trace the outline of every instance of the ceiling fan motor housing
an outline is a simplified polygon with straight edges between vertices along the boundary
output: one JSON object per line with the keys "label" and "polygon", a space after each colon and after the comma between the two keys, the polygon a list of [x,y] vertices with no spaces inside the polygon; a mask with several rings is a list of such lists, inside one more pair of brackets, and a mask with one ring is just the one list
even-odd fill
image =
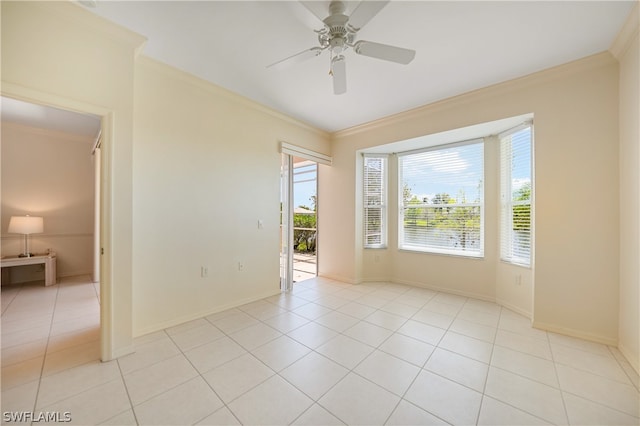
{"label": "ceiling fan motor housing", "polygon": [[343,2],[339,1],[331,1],[329,8],[330,15],[326,18],[323,21],[328,28],[328,45],[334,53],[339,53],[344,50],[348,41],[349,31],[347,27],[349,17],[344,14],[346,8]]}

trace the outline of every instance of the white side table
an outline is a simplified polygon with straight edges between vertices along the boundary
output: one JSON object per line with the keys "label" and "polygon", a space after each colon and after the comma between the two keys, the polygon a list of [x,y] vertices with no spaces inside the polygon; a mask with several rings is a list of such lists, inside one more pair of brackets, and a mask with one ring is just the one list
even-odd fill
{"label": "white side table", "polygon": [[[0,260],[0,264],[1,268],[8,268],[16,266],[20,266],[38,264],[44,264],[45,268],[45,286],[49,286],[57,283],[56,266],[56,253],[51,253],[49,254],[37,254],[30,257],[8,256],[3,256]],[[10,281],[10,269],[8,277]]]}

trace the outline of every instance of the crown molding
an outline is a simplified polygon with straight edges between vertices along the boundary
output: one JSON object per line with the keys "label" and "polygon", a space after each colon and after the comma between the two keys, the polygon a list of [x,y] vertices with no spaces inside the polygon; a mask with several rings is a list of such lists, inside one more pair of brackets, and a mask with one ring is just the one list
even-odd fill
{"label": "crown molding", "polygon": [[427,115],[472,103],[526,88],[535,85],[563,78],[590,70],[612,65],[617,62],[609,51],[605,51],[584,58],[527,75],[464,93],[413,109],[332,133],[332,140],[338,139],[403,123],[410,120],[419,119]]}
{"label": "crown molding", "polygon": [[30,126],[25,124],[8,121],[2,121],[1,125],[3,129],[9,129],[55,139],[66,142],[76,142],[89,144],[96,140],[94,136],[83,135],[56,130]]}
{"label": "crown molding", "polygon": [[634,41],[638,37],[640,17],[640,4],[637,0],[633,8],[612,44],[609,50],[618,61],[623,57]]}
{"label": "crown molding", "polygon": [[196,87],[200,90],[204,91],[216,96],[220,96],[236,103],[294,125],[329,140],[330,134],[311,125],[293,118],[234,92],[212,83],[194,75],[144,55],[137,58],[137,64],[148,67],[167,76],[171,77]]}
{"label": "crown molding", "polygon": [[147,39],[143,36],[93,13],[71,0],[63,0],[65,1],[13,2],[2,2],[4,8],[4,3],[26,3],[33,7],[40,8],[51,15],[55,15],[63,19],[72,21],[88,30],[101,33],[110,39],[128,46],[134,51],[134,55],[138,55],[146,43]]}

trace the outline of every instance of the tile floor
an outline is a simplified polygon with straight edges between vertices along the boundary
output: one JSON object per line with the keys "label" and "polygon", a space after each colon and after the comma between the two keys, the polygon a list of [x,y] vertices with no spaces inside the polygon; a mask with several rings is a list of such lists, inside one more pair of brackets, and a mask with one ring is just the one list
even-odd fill
{"label": "tile floor", "polygon": [[135,339],[136,353],[111,362],[99,363],[98,287],[83,279],[70,279],[48,289],[38,285],[2,288],[2,411],[71,412],[72,423],[124,425],[135,424],[282,424],[311,425],[356,424],[428,425],[451,424],[509,425],[550,424],[595,425],[639,424],[639,377],[615,348],[533,329],[525,318],[492,303],[407,286],[384,283],[351,285],[318,278],[296,284],[292,294],[275,296]]}

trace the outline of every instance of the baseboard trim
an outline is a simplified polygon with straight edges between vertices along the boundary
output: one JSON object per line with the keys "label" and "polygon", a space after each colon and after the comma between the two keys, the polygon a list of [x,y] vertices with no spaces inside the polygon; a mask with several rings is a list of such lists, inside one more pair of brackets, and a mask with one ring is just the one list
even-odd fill
{"label": "baseboard trim", "polygon": [[532,316],[531,312],[529,312],[510,303],[501,299],[496,298],[495,303],[512,311],[523,316],[524,316],[530,320],[532,319]]}
{"label": "baseboard trim", "polygon": [[162,330],[211,315],[220,312],[270,297],[280,294],[280,290],[265,293],[258,296],[242,299],[235,302],[216,307],[212,309],[195,313],[159,323],[134,331],[133,336],[134,338]]}
{"label": "baseboard trim", "polygon": [[607,337],[569,328],[559,326],[534,320],[532,324],[533,327],[543,330],[581,339],[597,343],[604,344],[608,346],[618,347],[618,343],[617,339]]}
{"label": "baseboard trim", "polygon": [[392,278],[388,277],[370,277],[368,278],[362,279],[362,283],[369,283],[386,282],[391,283],[395,282]]}
{"label": "baseboard trim", "polygon": [[495,303],[496,301],[495,297],[492,297],[480,294],[469,292],[448,288],[432,285],[427,283],[417,282],[409,280],[391,280],[390,282],[428,289],[440,292],[461,296],[465,297],[469,297],[481,300]]}
{"label": "baseboard trim", "polygon": [[619,342],[618,348],[619,350],[635,371],[636,373],[640,375],[640,357],[637,353],[635,357],[634,357],[630,350],[624,345],[620,343]]}
{"label": "baseboard trim", "polygon": [[107,362],[117,358],[131,354],[135,352],[135,349],[133,345],[129,345],[129,346],[124,347],[113,351],[111,359],[107,359],[107,360],[103,359],[100,361],[104,362]]}
{"label": "baseboard trim", "polygon": [[318,274],[318,277],[325,278],[346,283],[349,284],[359,284],[363,281],[362,280],[358,280],[337,275],[330,274],[326,274],[322,273],[324,274]]}

